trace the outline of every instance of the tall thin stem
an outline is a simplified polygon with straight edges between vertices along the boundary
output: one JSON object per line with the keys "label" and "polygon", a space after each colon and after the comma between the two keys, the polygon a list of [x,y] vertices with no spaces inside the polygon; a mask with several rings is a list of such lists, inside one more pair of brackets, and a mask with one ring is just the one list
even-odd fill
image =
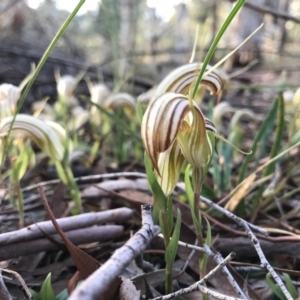
{"label": "tall thin stem", "polygon": [[[161,214],[160,222],[160,226],[161,226],[164,238],[165,247],[167,250],[170,240],[170,231],[167,220],[167,213],[171,213],[170,212],[163,210],[159,213]],[[166,260],[165,273],[165,290],[166,294],[171,293],[172,291],[172,270],[173,264],[169,265],[168,260]]]}
{"label": "tall thin stem", "polygon": [[[202,227],[201,212],[199,203],[199,199],[201,192],[203,179],[202,172],[200,169],[194,168],[193,173],[194,196],[194,215],[195,217],[193,218],[196,234],[198,241],[198,245],[201,247],[205,246],[204,245],[204,240],[202,232]],[[206,274],[206,267],[202,265],[201,264],[202,259],[204,254],[200,253],[199,263],[200,277],[201,278],[203,278]]]}
{"label": "tall thin stem", "polygon": [[202,181],[201,172],[199,169],[194,168],[193,173],[194,196],[194,214],[196,218],[196,220],[198,224],[194,224],[198,241],[200,247],[203,247],[204,241],[203,243],[203,238],[201,224],[201,215],[199,203],[199,199],[201,192]]}

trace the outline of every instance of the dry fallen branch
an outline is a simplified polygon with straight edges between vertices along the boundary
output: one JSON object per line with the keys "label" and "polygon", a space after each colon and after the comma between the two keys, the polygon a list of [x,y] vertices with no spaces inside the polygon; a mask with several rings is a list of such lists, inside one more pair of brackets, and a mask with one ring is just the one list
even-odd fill
{"label": "dry fallen branch", "polygon": [[[103,179],[108,179],[122,177],[144,178],[146,178],[146,174],[139,172],[116,172],[118,173],[101,174],[85,176],[80,177],[76,177],[75,180],[78,184],[85,183],[95,183]],[[60,179],[53,179],[55,180],[51,180],[32,185],[22,189],[22,192],[30,191],[31,190],[36,189],[41,186],[42,187],[49,185],[58,184],[60,181]]]}
{"label": "dry fallen branch", "polygon": [[152,210],[150,205],[142,205],[142,228],[123,246],[117,250],[115,252],[108,261],[97,270],[74,291],[69,298],[69,300],[95,300],[100,298],[107,291],[118,276],[120,276],[126,267],[139,255],[144,251],[154,237],[160,232],[160,228],[153,224],[152,215]]}
{"label": "dry fallen branch", "polygon": [[[69,231],[65,233],[68,238],[76,245],[95,242],[102,242],[110,240],[115,238],[119,238],[123,236],[124,232],[123,226],[115,225],[109,225],[105,226],[95,226],[87,228]],[[47,238],[41,238],[28,241],[21,242],[4,245],[0,247],[0,261],[9,259],[14,258],[19,256],[28,255],[44,251],[56,250],[60,247],[56,245]],[[56,240],[61,241],[60,235],[56,234],[51,236]]]}
{"label": "dry fallen branch", "polygon": [[[75,216],[57,219],[58,224],[64,231],[68,231],[86,227],[91,226],[97,224],[102,224],[116,221],[120,222],[125,220],[131,217],[133,213],[132,209],[126,208],[119,208],[117,209],[109,210],[101,212],[97,212],[87,213]],[[22,242],[38,238],[44,237],[44,231],[48,234],[52,234],[57,233],[51,221],[43,221],[26,227],[22,229],[10,232],[0,234],[0,246],[13,243]]]}

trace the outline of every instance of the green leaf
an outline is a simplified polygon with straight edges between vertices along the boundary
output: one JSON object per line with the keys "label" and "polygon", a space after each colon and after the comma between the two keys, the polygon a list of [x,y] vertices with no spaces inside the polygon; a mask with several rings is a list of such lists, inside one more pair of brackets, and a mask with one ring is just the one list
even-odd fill
{"label": "green leaf", "polygon": [[42,300],[40,294],[37,292],[31,289],[29,289],[32,296],[34,300]]}
{"label": "green leaf", "polygon": [[55,161],[55,165],[58,176],[62,182],[66,185],[68,185],[68,179],[65,173],[65,171],[63,167],[61,162],[57,161]]}
{"label": "green leaf", "polygon": [[153,168],[151,160],[147,154],[145,152],[144,157],[144,162],[148,181],[150,188],[155,199],[155,204],[157,204],[161,210],[166,212],[167,208],[167,198],[163,192],[159,184],[153,171]]}
{"label": "green leaf", "polygon": [[286,285],[287,289],[293,298],[294,299],[295,299],[299,296],[298,295],[297,291],[290,277],[287,273],[283,273],[283,275]]}
{"label": "green leaf", "polygon": [[29,164],[29,156],[30,154],[27,148],[25,147],[21,152],[14,163],[12,167],[11,173],[11,177],[13,181],[17,181],[17,182],[21,180],[25,173]]}
{"label": "green leaf", "polygon": [[191,181],[190,174],[190,166],[189,164],[186,168],[185,173],[185,183],[186,193],[189,203],[191,211],[191,213],[194,225],[198,230],[201,230],[201,214],[199,211],[199,216],[197,216],[195,215],[195,211],[194,192]]}
{"label": "green leaf", "polygon": [[279,286],[276,285],[273,281],[269,272],[266,276],[266,281],[273,293],[281,300],[286,300],[286,297],[285,296],[279,287]]}
{"label": "green leaf", "polygon": [[177,253],[178,243],[180,235],[181,223],[181,213],[179,209],[177,209],[177,215],[175,227],[173,233],[173,234],[168,245],[166,249],[165,256],[165,260],[167,265],[172,265],[175,259],[176,253]]}
{"label": "green leaf", "polygon": [[[277,124],[275,140],[271,150],[270,159],[278,155],[280,150],[281,143],[283,138],[284,128],[285,122],[284,118],[285,114],[284,107],[284,101],[282,93],[280,93],[277,102],[278,100],[277,119]],[[264,175],[267,176],[274,172],[275,168],[276,161],[274,161],[267,166],[265,170]]]}
{"label": "green leaf", "polygon": [[206,221],[207,228],[207,232],[205,242],[205,244],[207,244],[210,248],[212,239],[211,231],[211,227],[209,222],[206,217],[204,217]]}
{"label": "green leaf", "polygon": [[193,91],[192,98],[194,99],[198,89],[200,83],[206,68],[210,61],[216,49],[219,42],[229,26],[240,9],[244,4],[247,0],[239,0],[235,5],[226,19],[219,31],[217,35],[213,41],[205,58],[201,69],[199,74]]}
{"label": "green leaf", "polygon": [[[275,139],[274,143],[271,150],[270,159],[271,159],[278,155],[279,154],[281,142],[283,138],[285,120],[284,122],[284,100],[282,94],[283,93],[280,93],[277,101],[275,102],[278,102],[277,109],[277,125]],[[257,192],[253,202],[253,208],[256,208],[259,204],[262,198],[262,195],[264,190],[265,184],[261,184]],[[274,161],[267,166],[263,173],[263,177],[265,177],[273,173],[275,169],[275,165],[276,161]]]}
{"label": "green leaf", "polygon": [[55,300],[67,300],[69,296],[67,289],[65,289],[59,293],[56,297]]}
{"label": "green leaf", "polygon": [[272,136],[273,132],[274,132],[275,120],[276,120],[274,116],[274,119],[272,119],[269,125],[264,132],[262,137],[258,145],[256,152],[255,159],[254,168],[258,168],[257,167],[259,163],[260,159],[264,157],[267,150],[267,148],[269,141],[269,137]]}
{"label": "green leaf", "polygon": [[275,118],[276,118],[276,114],[278,105],[278,101],[274,101],[265,119],[262,123],[254,139],[253,144],[251,149],[252,153],[246,156],[240,169],[238,182],[240,183],[241,182],[245,179],[247,170],[249,163],[254,156],[255,155],[258,144],[261,140],[264,135],[265,132],[269,126],[272,126],[272,124]]}
{"label": "green leaf", "polygon": [[41,300],[55,300],[55,297],[53,289],[51,283],[51,273],[49,273],[45,280],[46,281],[44,281],[39,294],[40,294]]}
{"label": "green leaf", "polygon": [[160,210],[158,205],[154,205],[153,208],[152,217],[153,215],[153,222],[156,224],[160,223],[159,222],[159,220]]}
{"label": "green leaf", "polygon": [[[206,221],[207,227],[207,233],[205,241],[205,244],[209,246],[210,248],[212,239],[211,231],[211,227],[209,221],[204,217]],[[201,259],[200,266],[200,270],[204,270],[206,269],[209,257],[207,254],[203,254],[202,261]]]}
{"label": "green leaf", "polygon": [[[218,192],[222,191],[223,187],[222,178],[222,172],[221,167],[219,163],[219,160],[217,156],[215,156],[213,157],[212,166],[212,170],[214,182],[214,187],[216,192]],[[220,143],[224,143],[221,141],[218,143],[218,154],[222,156],[222,152],[220,151],[219,150],[222,149]],[[203,196],[205,196],[204,193],[205,184],[204,183],[202,188],[203,190]],[[207,198],[211,199],[213,198],[209,197]]]}
{"label": "green leaf", "polygon": [[170,232],[171,234],[173,227],[173,203],[172,196],[169,196],[167,200],[167,216],[168,232]]}

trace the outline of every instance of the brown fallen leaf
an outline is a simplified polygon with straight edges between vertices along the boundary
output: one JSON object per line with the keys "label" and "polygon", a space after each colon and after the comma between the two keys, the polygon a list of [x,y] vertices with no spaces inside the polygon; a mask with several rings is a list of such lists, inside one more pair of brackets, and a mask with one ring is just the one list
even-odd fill
{"label": "brown fallen leaf", "polygon": [[[73,244],[69,238],[65,235],[62,229],[61,229],[54,216],[49,205],[43,189],[40,185],[38,188],[42,201],[47,212],[55,228],[65,244],[80,274],[80,278],[85,279],[88,277],[99,267],[100,263],[95,259],[91,256]],[[112,298],[120,284],[120,280],[118,277],[114,283],[114,287],[112,287],[103,299],[107,300]],[[76,286],[75,282],[71,282],[68,286],[71,288],[75,288]],[[78,278],[75,276],[73,280],[75,281]]]}
{"label": "brown fallen leaf", "polygon": [[49,202],[49,205],[52,211],[55,218],[59,218],[63,216],[63,214],[66,209],[68,205],[66,201],[64,201],[64,197],[66,189],[66,187],[63,182],[58,183],[56,186]]}

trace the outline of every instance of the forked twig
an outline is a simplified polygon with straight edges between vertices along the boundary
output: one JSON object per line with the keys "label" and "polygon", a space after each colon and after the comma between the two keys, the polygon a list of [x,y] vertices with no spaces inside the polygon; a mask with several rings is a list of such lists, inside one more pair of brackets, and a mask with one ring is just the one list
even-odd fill
{"label": "forked twig", "polygon": [[[179,241],[179,245],[195,250],[200,251],[205,253],[209,256],[214,259],[214,260],[218,265],[222,263],[223,259],[221,254],[219,253],[215,254],[205,243],[204,247],[200,247],[192,245]],[[246,299],[247,299],[246,295],[244,293],[231,274],[228,269],[226,265],[224,265],[221,269],[221,270],[225,275],[236,292],[241,298]]]}
{"label": "forked twig", "polygon": [[[259,257],[262,267],[268,270],[271,275],[288,300],[293,300],[292,296],[291,296],[280,277],[277,274],[267,260],[261,248],[258,240],[252,231],[253,230],[268,236],[268,232],[242,219],[210,200],[202,196],[198,199],[210,207],[215,209],[225,215],[236,223],[245,230],[253,245]],[[181,183],[176,186],[181,190],[185,192],[185,188]]]}
{"label": "forked twig", "polygon": [[28,287],[27,286],[24,280],[21,276],[20,274],[15,271],[10,270],[6,269],[2,269],[2,271],[10,274],[16,278],[20,283],[24,290],[28,298],[29,299],[33,299],[33,298]]}
{"label": "forked twig", "polygon": [[2,270],[0,268],[0,299],[7,300],[12,300],[12,298],[4,282],[2,274]]}
{"label": "forked twig", "polygon": [[268,270],[271,275],[288,300],[293,300],[293,298],[288,291],[283,282],[276,272],[267,260],[261,248],[258,240],[254,234],[251,230],[252,229],[264,234],[268,233],[266,231],[238,217],[232,213],[226,210],[210,200],[205,198],[201,196],[200,200],[208,205],[213,208],[221,212],[234,221],[241,227],[245,230],[253,245],[259,257],[262,267]]}
{"label": "forked twig", "polygon": [[[212,270],[204,277],[199,281],[195,283],[187,288],[182,289],[178,291],[164,296],[160,296],[153,299],[154,300],[168,300],[176,298],[176,297],[191,293],[199,290],[207,294],[212,293],[216,293],[212,291],[207,289],[208,288],[202,289],[203,285],[207,282],[209,278],[213,276],[216,272],[224,267],[231,260],[235,257],[235,253],[231,253],[223,260]],[[239,298],[233,298],[226,296],[227,297],[226,299],[241,299]],[[223,295],[219,294],[222,298],[219,299],[225,299]]]}

